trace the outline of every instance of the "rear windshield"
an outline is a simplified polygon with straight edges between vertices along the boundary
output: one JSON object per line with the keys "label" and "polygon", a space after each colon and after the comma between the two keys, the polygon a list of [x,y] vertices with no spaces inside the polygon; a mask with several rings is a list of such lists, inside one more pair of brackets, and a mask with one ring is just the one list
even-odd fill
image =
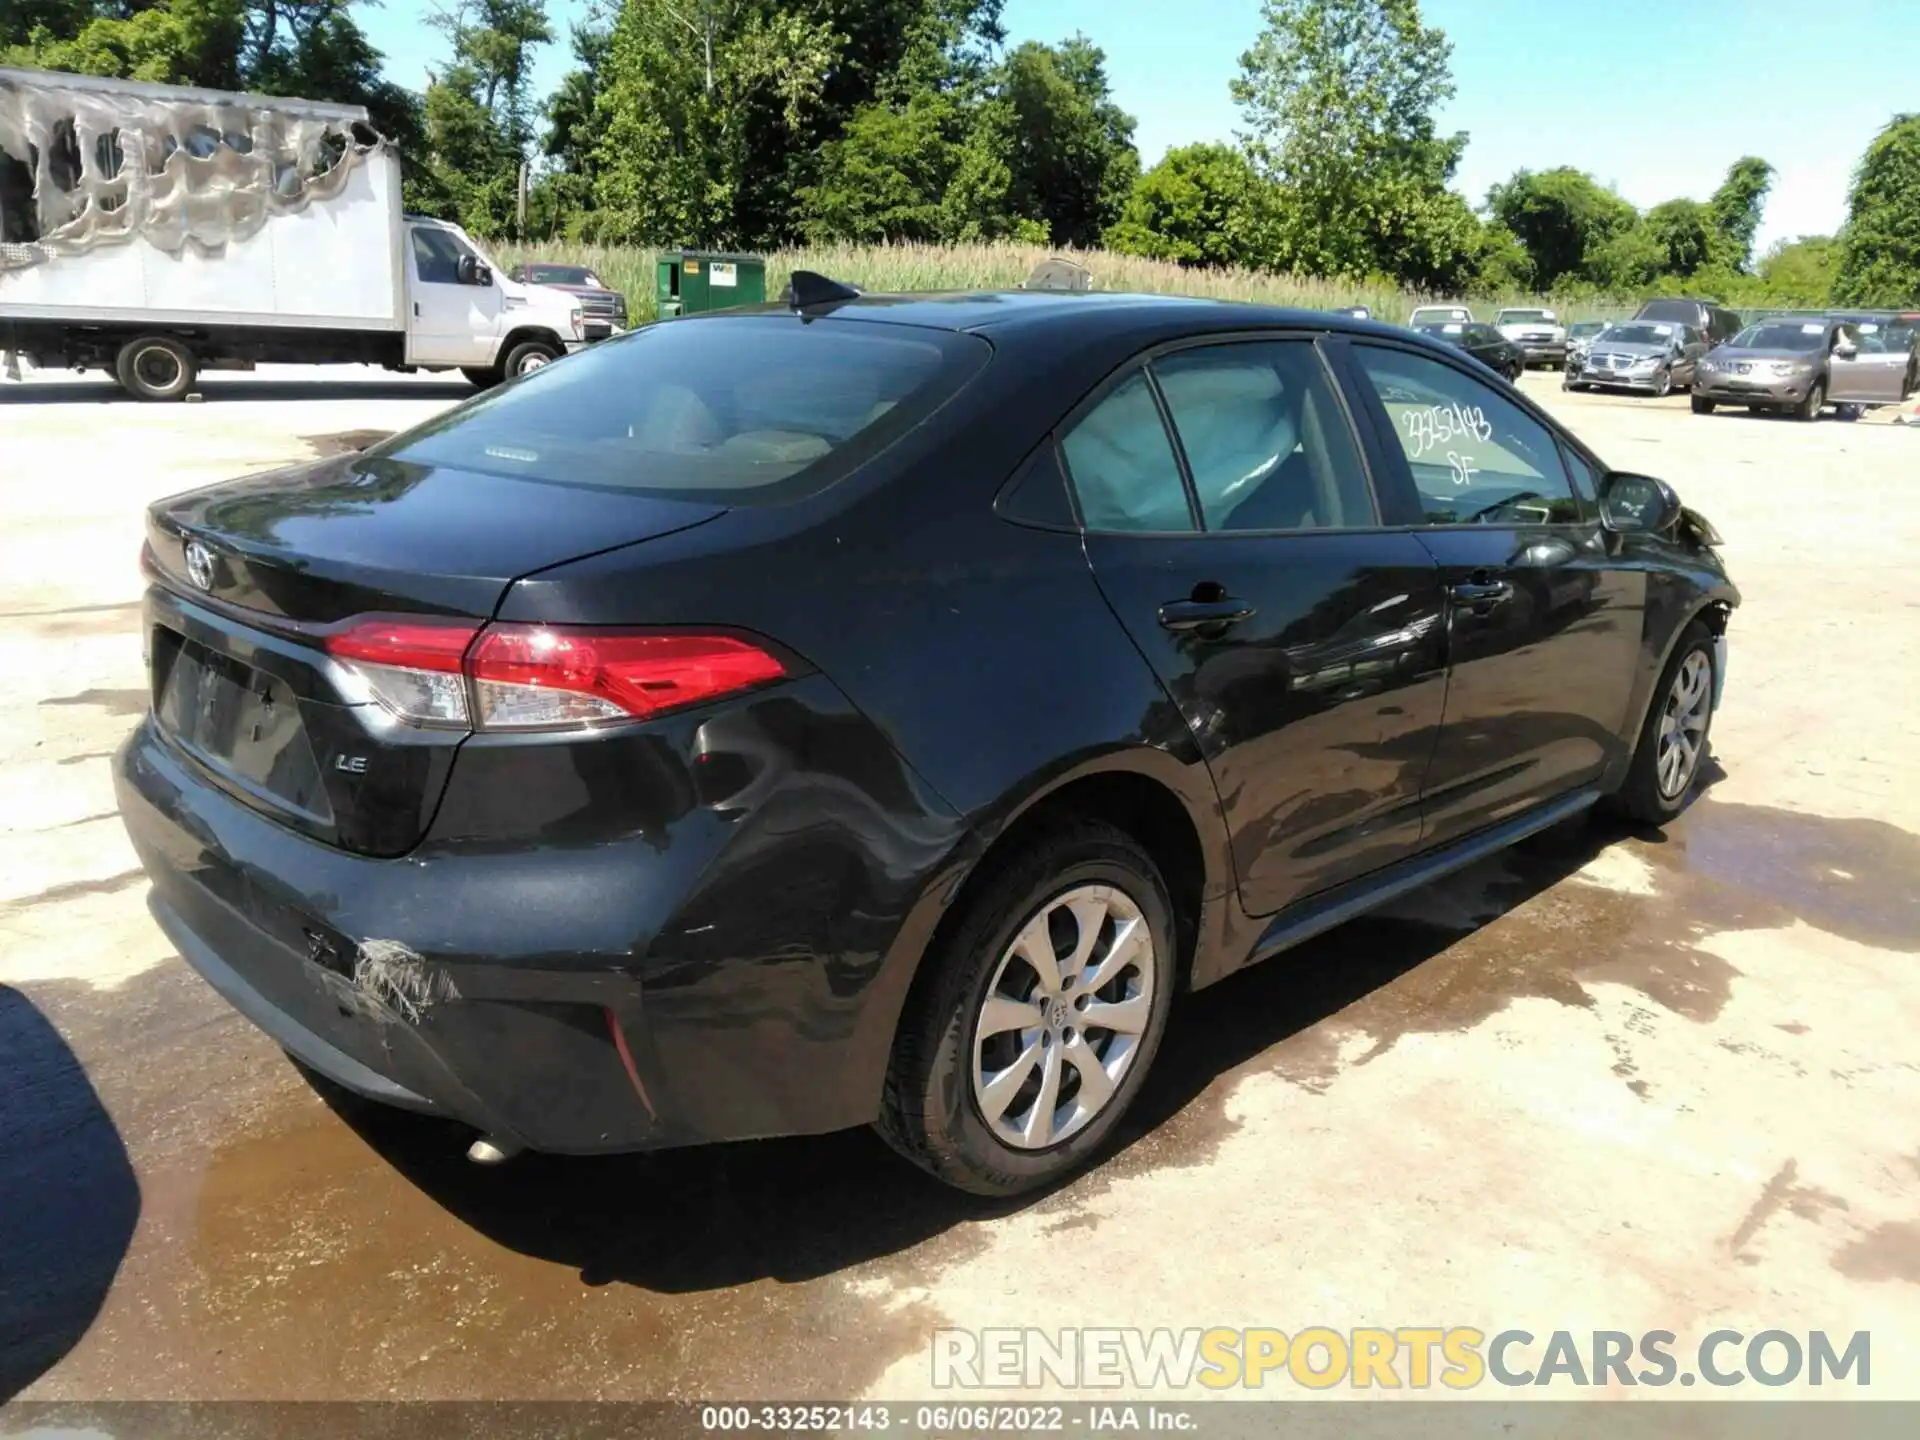
{"label": "rear windshield", "polygon": [[978,372],[992,352],[984,340],[960,333],[882,324],[762,315],[671,320],[596,345],[386,442],[372,453],[394,459],[546,481],[744,504],[778,503],[805,495],[839,478],[916,425]]}
{"label": "rear windshield", "polygon": [[1730,343],[1737,348],[1801,351],[1815,351],[1824,347],[1827,332],[1824,322],[1772,321],[1754,325],[1740,332]]}
{"label": "rear windshield", "polygon": [[1551,323],[1554,318],[1552,312],[1540,309],[1512,309],[1500,311],[1496,324]]}

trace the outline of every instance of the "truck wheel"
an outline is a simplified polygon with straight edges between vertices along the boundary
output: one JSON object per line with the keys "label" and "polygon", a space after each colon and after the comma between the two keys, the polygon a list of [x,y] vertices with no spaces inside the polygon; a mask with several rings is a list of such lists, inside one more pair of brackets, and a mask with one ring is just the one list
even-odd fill
{"label": "truck wheel", "polygon": [[524,341],[510,348],[500,369],[505,379],[512,380],[550,363],[559,357],[559,352],[549,343],[542,341]]}
{"label": "truck wheel", "polygon": [[182,399],[192,388],[197,377],[197,364],[191,352],[176,340],[163,336],[145,336],[134,339],[121,348],[115,362],[115,374],[122,387],[134,398],[144,401],[170,401]]}
{"label": "truck wheel", "polygon": [[496,370],[486,367],[461,367],[461,373],[477,389],[489,389],[501,382],[501,376]]}

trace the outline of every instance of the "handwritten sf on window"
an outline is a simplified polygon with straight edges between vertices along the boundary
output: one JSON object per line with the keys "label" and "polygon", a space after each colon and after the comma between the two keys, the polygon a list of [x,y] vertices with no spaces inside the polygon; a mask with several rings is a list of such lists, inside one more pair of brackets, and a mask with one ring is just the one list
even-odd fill
{"label": "handwritten sf on window", "polygon": [[1491,440],[1493,427],[1479,406],[1464,406],[1456,402],[1449,405],[1407,410],[1402,417],[1411,458],[1418,459],[1432,448],[1469,437],[1485,442]]}

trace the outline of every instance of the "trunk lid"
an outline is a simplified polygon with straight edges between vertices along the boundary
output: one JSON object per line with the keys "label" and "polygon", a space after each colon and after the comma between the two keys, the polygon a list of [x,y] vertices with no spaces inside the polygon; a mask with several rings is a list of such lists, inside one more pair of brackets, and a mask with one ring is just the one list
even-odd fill
{"label": "trunk lid", "polygon": [[145,618],[155,726],[217,785],[239,800],[313,837],[362,854],[397,855],[414,846],[430,821],[465,729],[431,729],[396,722],[324,647],[327,633],[351,616],[393,612],[489,619],[514,579],[549,566],[703,524],[726,512],[722,506],[572,486],[354,455],[226,483],[157,502],[148,512],[147,535],[154,578]]}

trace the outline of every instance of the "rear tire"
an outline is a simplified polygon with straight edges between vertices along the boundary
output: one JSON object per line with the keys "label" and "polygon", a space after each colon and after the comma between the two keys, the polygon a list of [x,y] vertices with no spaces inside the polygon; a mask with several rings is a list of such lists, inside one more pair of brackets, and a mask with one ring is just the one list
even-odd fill
{"label": "rear tire", "polygon": [[[894,1149],[947,1184],[982,1196],[1012,1196],[1063,1178],[1093,1158],[1138,1093],[1163,1033],[1177,973],[1172,905],[1157,867],[1130,835],[1102,822],[1081,819],[998,861],[926,957],[896,1037],[877,1130]],[[1057,985],[1024,959],[1038,944],[1057,975]],[[1115,1026],[1088,1025],[1082,1017],[1106,1012]],[[1092,1104],[1081,1099],[1097,1081],[1104,1093]]]}
{"label": "rear tire", "polygon": [[1794,418],[1803,423],[1817,420],[1824,404],[1825,392],[1823,382],[1816,380],[1801,403],[1790,411]]}
{"label": "rear tire", "polygon": [[1714,413],[1717,404],[1714,400],[1696,394],[1691,397],[1691,409],[1694,414],[1707,415]]}
{"label": "rear tire", "polygon": [[191,391],[197,378],[197,363],[191,351],[172,337],[154,335],[138,337],[123,346],[116,357],[114,372],[123,389],[135,399],[148,402],[178,401]]}
{"label": "rear tire", "polygon": [[1654,692],[1625,781],[1607,805],[1612,812],[1641,823],[1661,826],[1678,815],[1684,807],[1709,751],[1713,691],[1717,683],[1713,637],[1703,622],[1694,621],[1682,635]]}

